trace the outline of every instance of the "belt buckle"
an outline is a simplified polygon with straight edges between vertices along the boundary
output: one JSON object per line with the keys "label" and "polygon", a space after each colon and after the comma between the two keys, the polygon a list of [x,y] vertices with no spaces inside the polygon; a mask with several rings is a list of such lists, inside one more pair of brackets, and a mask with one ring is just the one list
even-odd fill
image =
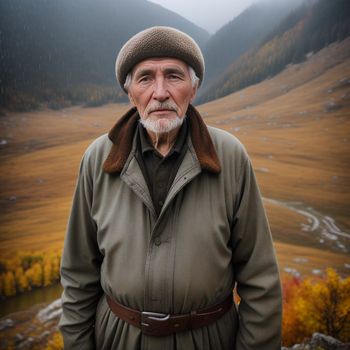
{"label": "belt buckle", "polygon": [[142,313],[141,311],[141,330],[143,334],[150,335],[159,336],[159,330],[157,333],[157,328],[153,326],[155,326],[158,324],[166,323],[170,318],[170,314],[143,311]]}

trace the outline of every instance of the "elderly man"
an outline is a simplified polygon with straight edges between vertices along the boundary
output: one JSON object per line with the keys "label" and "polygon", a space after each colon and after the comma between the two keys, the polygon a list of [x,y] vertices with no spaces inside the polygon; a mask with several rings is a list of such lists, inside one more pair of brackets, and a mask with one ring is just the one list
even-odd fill
{"label": "elderly man", "polygon": [[[229,350],[280,350],[281,302],[279,276],[268,224],[250,161],[244,149],[237,139],[224,131],[206,126],[198,112],[191,104],[204,75],[204,60],[198,45],[187,35],[170,27],[153,27],[139,33],[130,39],[121,49],[116,62],[117,78],[134,106],[116,124],[109,133],[95,140],[88,148],[82,160],[65,243],[61,269],[62,283],[64,287],[62,317],[60,323],[66,349],[175,350]],[[241,300],[238,306],[232,302],[232,290],[236,284]]]}

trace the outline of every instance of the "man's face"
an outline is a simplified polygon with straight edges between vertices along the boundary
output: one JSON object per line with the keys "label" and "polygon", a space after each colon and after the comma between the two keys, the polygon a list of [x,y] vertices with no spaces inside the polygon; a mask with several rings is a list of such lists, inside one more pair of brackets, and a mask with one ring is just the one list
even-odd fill
{"label": "man's face", "polygon": [[170,58],[153,58],[147,59],[137,64],[133,69],[131,83],[128,90],[129,99],[136,107],[142,120],[150,123],[157,124],[157,129],[167,132],[179,125],[176,121],[183,120],[189,104],[193,101],[196,93],[196,87],[193,87],[187,65],[181,60]]}

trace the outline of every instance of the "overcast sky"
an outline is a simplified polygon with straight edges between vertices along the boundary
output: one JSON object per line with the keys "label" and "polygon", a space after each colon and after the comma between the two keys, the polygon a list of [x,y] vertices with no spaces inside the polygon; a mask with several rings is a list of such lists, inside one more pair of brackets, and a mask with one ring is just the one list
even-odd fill
{"label": "overcast sky", "polygon": [[[150,0],[151,2],[156,3],[164,7],[177,13],[206,30],[211,34],[215,32],[228,22],[241,13],[245,9],[255,2],[261,1],[263,0]],[[277,1],[294,1],[292,0],[274,0]]]}

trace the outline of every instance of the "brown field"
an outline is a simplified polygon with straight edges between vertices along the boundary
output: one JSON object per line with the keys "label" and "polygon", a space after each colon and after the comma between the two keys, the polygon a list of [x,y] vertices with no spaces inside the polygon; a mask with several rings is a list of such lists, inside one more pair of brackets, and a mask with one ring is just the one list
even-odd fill
{"label": "brown field", "polygon": [[[198,107],[208,124],[227,130],[238,137],[246,147],[252,159],[271,225],[282,273],[297,271],[303,275],[309,275],[330,266],[335,268],[344,275],[350,275],[350,171],[350,39],[342,43],[333,45],[308,59],[306,63],[290,66],[278,76],[221,99]],[[60,249],[63,243],[64,233],[80,159],[87,145],[96,137],[108,131],[118,118],[129,107],[124,105],[108,105],[96,108],[74,107],[58,111],[44,110],[28,113],[9,114],[0,117],[1,205],[0,222],[0,256],[5,257],[18,250]]]}

